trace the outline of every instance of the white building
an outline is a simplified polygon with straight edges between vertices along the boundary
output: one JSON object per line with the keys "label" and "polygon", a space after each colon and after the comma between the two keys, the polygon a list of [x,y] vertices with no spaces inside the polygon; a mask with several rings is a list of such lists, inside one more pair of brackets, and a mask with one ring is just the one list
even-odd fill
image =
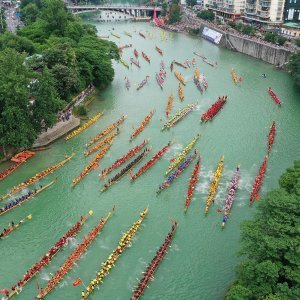
{"label": "white building", "polygon": [[247,0],[208,0],[208,5],[209,9],[213,11],[219,16],[221,16],[227,19],[234,19],[241,16],[244,12],[245,6],[245,1]]}
{"label": "white building", "polygon": [[257,23],[267,24],[272,25],[280,25],[283,21],[284,6],[285,2],[284,0],[246,0],[245,13],[244,19],[250,21]]}

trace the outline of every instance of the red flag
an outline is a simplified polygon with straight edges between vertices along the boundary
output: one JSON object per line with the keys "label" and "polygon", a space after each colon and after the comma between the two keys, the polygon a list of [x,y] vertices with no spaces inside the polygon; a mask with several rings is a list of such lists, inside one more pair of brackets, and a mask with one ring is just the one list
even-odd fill
{"label": "red flag", "polygon": [[72,284],[73,286],[77,286],[81,284],[82,284],[82,280],[79,278],[77,278]]}

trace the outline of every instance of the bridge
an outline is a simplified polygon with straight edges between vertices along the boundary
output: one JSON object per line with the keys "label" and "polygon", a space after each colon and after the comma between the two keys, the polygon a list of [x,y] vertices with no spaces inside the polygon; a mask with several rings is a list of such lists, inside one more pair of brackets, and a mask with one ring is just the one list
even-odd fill
{"label": "bridge", "polygon": [[123,13],[128,15],[132,17],[141,17],[152,16],[155,8],[158,14],[161,12],[161,7],[156,7],[143,5],[131,4],[133,5],[123,4],[104,4],[102,5],[67,5],[67,9],[73,13],[73,14],[77,14],[86,12],[109,11],[114,11]]}

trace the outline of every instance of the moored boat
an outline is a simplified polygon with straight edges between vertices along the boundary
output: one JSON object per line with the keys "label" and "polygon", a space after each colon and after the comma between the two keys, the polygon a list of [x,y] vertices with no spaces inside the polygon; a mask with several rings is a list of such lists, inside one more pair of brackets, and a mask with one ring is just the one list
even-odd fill
{"label": "moored boat", "polygon": [[268,155],[266,155],[263,162],[260,167],[259,171],[256,177],[252,187],[252,191],[249,200],[251,206],[255,200],[259,200],[260,198],[259,192],[263,183],[265,173],[267,169],[268,157]]}
{"label": "moored boat", "polygon": [[130,140],[132,141],[138,134],[142,132],[145,127],[150,121],[152,117],[155,112],[155,110],[152,110],[143,120],[139,127],[135,130],[131,136]]}
{"label": "moored boat", "polygon": [[45,288],[40,289],[37,299],[42,299],[55,288],[55,287],[72,268],[81,257],[95,239],[100,232],[103,228],[107,221],[111,217],[112,211],[107,214],[105,218],[100,220],[98,224],[93,228],[83,240],[72,252],[59,269],[51,278],[47,283]]}
{"label": "moored boat", "polygon": [[70,238],[74,237],[82,227],[83,224],[87,221],[89,217],[93,215],[93,211],[91,210],[88,215],[80,218],[80,221],[77,221],[59,240],[49,249],[45,255],[43,255],[41,259],[34,264],[33,264],[31,268],[27,270],[24,276],[14,285],[12,290],[9,295],[8,299],[12,298],[16,293],[19,294],[23,289],[26,284],[46,266],[48,265],[60,250],[62,250]]}
{"label": "moored boat", "polygon": [[144,140],[142,143],[135,147],[129,150],[126,154],[119,158],[109,167],[102,170],[100,178],[103,179],[105,178],[107,174],[108,174],[114,170],[119,167],[127,161],[132,157],[138,153],[148,142],[148,140]]}
{"label": "moored boat", "polygon": [[87,299],[90,295],[94,293],[95,287],[101,284],[106,276],[108,275],[110,270],[114,267],[117,261],[126,248],[127,248],[132,241],[140,227],[146,216],[148,212],[148,207],[141,212],[138,220],[132,224],[132,225],[122,236],[118,243],[117,247],[113,251],[108,257],[106,261],[101,264],[101,268],[96,272],[96,277],[90,281],[89,285],[85,288],[85,292],[81,293],[82,299]]}
{"label": "moored boat", "polygon": [[170,147],[171,146],[171,142],[170,142],[160,150],[146,163],[133,175],[134,174],[130,173],[131,180],[133,181],[135,180],[149,169],[158,161],[158,159],[162,157]]}
{"label": "moored boat", "polygon": [[187,191],[187,196],[185,201],[185,205],[184,212],[186,213],[190,204],[192,198],[197,184],[198,182],[199,175],[200,165],[201,156],[199,154],[197,161],[195,165],[191,176],[189,181],[189,185]]}
{"label": "moored boat", "polygon": [[67,141],[78,135],[80,133],[85,130],[93,124],[101,117],[103,116],[104,112],[105,111],[102,111],[90,119],[88,121],[78,128],[74,130],[69,134],[66,136],[65,140]]}
{"label": "moored boat", "polygon": [[154,257],[148,265],[144,272],[142,277],[139,282],[138,285],[133,292],[132,297],[131,295],[131,300],[138,300],[143,295],[144,291],[148,285],[148,284],[153,278],[154,274],[167,253],[168,248],[169,248],[176,231],[177,227],[177,223],[178,222],[174,221],[173,222],[171,230],[166,237],[163,243],[159,249],[156,253]]}
{"label": "moored boat", "polygon": [[155,192],[158,194],[171,185],[175,179],[179,177],[182,172],[190,165],[196,156],[197,152],[196,148],[194,152],[192,155],[191,155],[185,158],[182,163],[180,163],[176,170],[169,175],[159,187],[157,191]]}
{"label": "moored boat", "polygon": [[206,214],[207,214],[211,205],[214,201],[215,195],[216,195],[220,179],[221,179],[223,171],[224,165],[224,154],[221,158],[214,175],[213,181],[211,183],[210,187],[209,194],[206,200],[205,213]]}
{"label": "moored boat", "polygon": [[279,98],[272,89],[273,88],[269,87],[268,90],[269,95],[271,96],[275,103],[277,103],[280,107],[282,104]]}
{"label": "moored boat", "polygon": [[212,120],[218,113],[223,107],[227,101],[227,96],[221,96],[223,97],[219,97],[217,101],[203,114],[202,115],[200,120],[202,121],[200,122],[209,121],[207,120]]}
{"label": "moored boat", "polygon": [[7,236],[12,232],[19,228],[26,220],[30,220],[32,219],[32,215],[31,214],[21,220],[19,222],[15,224],[16,223],[11,223],[7,228],[3,228],[5,229],[0,234],[0,239],[2,239]]}
{"label": "moored boat", "polygon": [[184,160],[186,156],[191,150],[192,149],[199,138],[200,136],[200,134],[197,134],[197,136],[193,138],[193,140],[184,147],[184,148],[175,158],[171,159],[171,163],[168,168],[168,169],[165,174],[167,175],[176,167]]}
{"label": "moored boat", "polygon": [[236,171],[232,177],[232,178],[228,187],[228,193],[225,201],[224,212],[222,223],[221,227],[224,228],[229,216],[234,200],[236,191],[237,191],[240,177],[240,166],[237,166],[237,167]]}

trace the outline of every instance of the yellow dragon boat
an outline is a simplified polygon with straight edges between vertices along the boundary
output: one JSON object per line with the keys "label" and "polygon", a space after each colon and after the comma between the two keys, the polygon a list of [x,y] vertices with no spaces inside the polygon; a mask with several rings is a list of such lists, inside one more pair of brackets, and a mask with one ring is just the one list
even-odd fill
{"label": "yellow dragon boat", "polygon": [[87,299],[91,294],[95,292],[95,286],[102,284],[105,277],[109,274],[110,270],[114,267],[116,262],[119,258],[123,252],[129,245],[132,240],[135,236],[142,223],[146,216],[148,212],[148,207],[141,212],[138,221],[134,222],[130,229],[123,234],[117,246],[109,256],[105,262],[101,264],[100,270],[96,272],[96,277],[90,281],[89,285],[86,288],[85,292],[82,293],[82,299]]}
{"label": "yellow dragon boat", "polygon": [[104,112],[104,110],[93,117],[88,121],[81,126],[70,133],[65,139],[67,141],[78,135],[80,133],[89,127],[93,124],[102,116],[103,116]]}
{"label": "yellow dragon boat", "polygon": [[200,80],[200,73],[198,67],[196,67],[195,72],[195,76],[198,81]]}
{"label": "yellow dragon boat", "polygon": [[121,58],[120,61],[128,70],[129,68],[129,66],[127,62]]}
{"label": "yellow dragon boat", "polygon": [[238,77],[234,68],[232,68],[231,73],[232,79],[235,84],[238,84],[240,81]]}
{"label": "yellow dragon boat", "polygon": [[185,79],[184,78],[179,72],[175,71],[174,70],[175,77],[184,85],[186,85]]}
{"label": "yellow dragon boat", "polygon": [[6,194],[0,197],[0,202],[8,197],[10,197],[16,193],[17,193],[31,185],[36,182],[45,177],[49,174],[53,172],[57,169],[61,167],[72,159],[75,155],[74,151],[71,155],[72,156],[67,156],[64,160],[38,173],[32,177],[21,183],[12,188],[9,193]]}
{"label": "yellow dragon boat", "polygon": [[172,161],[168,168],[168,169],[165,174],[167,175],[176,167],[184,160],[186,156],[194,146],[198,139],[199,139],[200,135],[199,133],[196,137],[194,137],[192,141],[188,144],[186,146]]}
{"label": "yellow dragon boat", "polygon": [[120,39],[120,36],[117,34],[112,32],[111,35],[119,39]]}
{"label": "yellow dragon boat", "polygon": [[178,94],[181,101],[183,101],[185,97],[184,97],[183,93],[183,89],[181,84],[179,82],[178,90]]}
{"label": "yellow dragon boat", "polygon": [[224,166],[224,154],[221,158],[217,168],[214,174],[214,178],[210,186],[209,194],[206,201],[205,214],[207,214],[212,202],[214,201],[214,198],[216,194],[219,182],[221,178]]}
{"label": "yellow dragon boat", "polygon": [[173,95],[170,95],[168,99],[168,101],[166,111],[166,115],[168,118],[168,116],[171,111],[173,103]]}

